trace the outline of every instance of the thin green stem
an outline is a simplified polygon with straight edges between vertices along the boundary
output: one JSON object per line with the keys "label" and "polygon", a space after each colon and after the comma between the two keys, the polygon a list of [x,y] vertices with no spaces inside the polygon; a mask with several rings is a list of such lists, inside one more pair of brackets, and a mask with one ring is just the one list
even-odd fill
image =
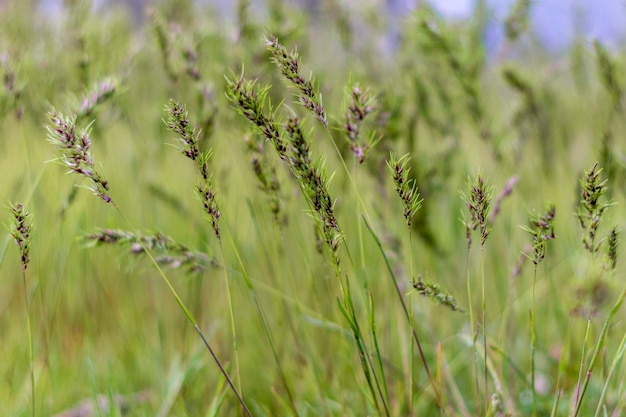
{"label": "thin green stem", "polygon": [[[409,351],[410,355],[409,360],[409,383],[408,387],[409,403],[409,415],[413,416],[414,408],[414,397],[412,389],[415,377],[414,362],[415,345],[411,342]],[[409,252],[410,276],[412,280],[414,276],[414,269],[412,235],[411,229],[409,229],[408,236],[409,246],[408,244]],[[411,299],[411,307],[409,310],[409,324],[410,328],[409,331],[415,327],[415,321],[413,303]]]}
{"label": "thin green stem", "polygon": [[581,391],[582,378],[586,353],[586,348],[588,341],[591,328],[591,319],[588,317],[585,333],[583,340],[579,370],[578,378],[574,395],[574,401],[572,405],[572,412],[571,416],[578,405],[580,397]]}
{"label": "thin green stem", "polygon": [[22,276],[25,307],[27,330],[29,350],[30,373],[31,393],[31,404],[32,416],[35,417],[35,386],[34,363],[34,353],[33,340],[30,319],[29,307],[30,305],[28,297],[28,293],[26,279],[26,274],[24,269],[22,269]]}
{"label": "thin green stem", "polygon": [[[376,358],[378,362],[378,368],[381,376],[382,384],[382,388],[379,387],[379,391],[386,415],[389,415],[388,405],[389,401],[389,394],[387,384],[387,379],[385,378],[384,365],[378,341],[376,330],[374,312],[374,301],[368,288],[367,277],[365,273],[366,269],[365,260],[365,252],[363,234],[363,225],[358,221],[357,228],[360,260],[359,265],[358,272],[362,277],[361,283],[363,292],[364,302],[368,312],[370,331],[374,344],[374,348],[376,352]],[[353,167],[354,189],[357,190],[359,189],[358,183],[359,179],[358,163],[357,159],[353,159]],[[355,264],[349,249],[346,244],[346,251],[351,263]],[[357,202],[357,211],[358,212],[359,203]],[[374,371],[377,383],[379,383]]]}
{"label": "thin green stem", "polygon": [[[380,240],[365,217],[363,215],[363,220],[366,226],[376,243],[382,255],[390,277],[391,277],[405,317],[408,323],[411,324],[411,321],[409,311],[398,284],[397,279],[389,261],[384,251]],[[418,335],[416,329],[412,327],[411,331],[423,365],[434,393],[437,404],[441,410],[443,408],[442,399],[429,367]]]}
{"label": "thin green stem", "polygon": [[199,328],[198,324],[194,323],[193,326],[216,363],[222,374],[225,378],[232,391],[233,391],[242,407],[244,412],[248,417],[252,417],[251,413],[239,392],[237,390],[233,382],[209,343],[201,329]]}
{"label": "thin green stem", "polygon": [[486,303],[485,280],[484,257],[484,245],[481,245],[481,275],[482,297],[482,332],[483,338],[484,360],[483,368],[484,390],[484,402],[485,410],[489,409],[489,401],[488,378],[487,360],[488,352],[487,338],[486,319]]}
{"label": "thin green stem", "polygon": [[595,365],[605,341],[607,332],[611,321],[616,314],[626,298],[626,289],[623,290],[607,316],[603,326],[586,372],[574,412],[573,417],[578,416],[582,403],[585,394]]}
{"label": "thin green stem", "polygon": [[359,358],[364,376],[368,385],[368,388],[371,394],[371,400],[376,410],[380,412],[380,407],[377,392],[374,387],[376,375],[373,371],[375,369],[371,365],[370,356],[365,345],[361,330],[357,320],[355,311],[350,294],[349,285],[349,281],[342,282],[340,277],[340,284],[342,297],[337,300],[339,308],[344,317],[347,321],[352,331],[352,335],[359,354]]}
{"label": "thin green stem", "polygon": [[476,341],[477,335],[472,303],[471,277],[470,272],[470,248],[468,245],[466,264],[466,277],[468,301],[468,308],[470,319],[470,328],[472,344],[472,350],[474,359],[473,364],[473,373],[475,384],[475,393],[476,397],[477,415],[482,415],[481,407],[480,394],[478,371],[478,363],[476,345]]}
{"label": "thin green stem", "polygon": [[531,308],[529,314],[530,318],[531,344],[530,342],[531,364],[531,381],[530,381],[532,393],[532,410],[533,417],[537,415],[536,381],[535,359],[536,341],[536,332],[534,315],[535,309],[535,295],[537,271],[537,264],[535,264],[533,276],[531,295]]}
{"label": "thin green stem", "polygon": [[293,394],[277,352],[273,337],[266,317],[259,301],[257,297],[255,289],[246,269],[237,246],[230,233],[228,233],[233,249],[239,263],[242,274],[246,285],[249,290],[255,306],[258,316],[261,321],[263,328],[281,379],[289,401],[289,405],[294,416],[299,416],[297,408]]}
{"label": "thin green stem", "polygon": [[379,371],[381,375],[382,383],[382,390],[380,393],[383,403],[385,407],[386,415],[389,415],[389,411],[387,407],[387,403],[389,402],[389,396],[384,369],[384,365],[376,331],[374,309],[374,302],[371,293],[368,293],[369,304],[368,305],[369,313],[370,329],[372,336],[374,344],[374,348],[376,352],[376,356],[378,363]]}
{"label": "thin green stem", "polygon": [[[152,254],[143,242],[139,240],[139,244],[141,245],[144,252],[148,257],[179,306],[183,313],[200,337],[203,343],[213,358],[222,374],[242,407],[244,414],[249,417],[252,417],[252,415],[239,391],[235,386],[231,378],[214,351],[199,326],[197,321],[180,297],[165,273]],[[113,200],[111,203],[133,231],[137,233],[133,225]]]}
{"label": "thin green stem", "polygon": [[626,332],[621,341],[617,352],[613,358],[608,374],[606,375],[605,382],[603,386],[594,417],[599,417],[608,389],[609,383],[615,371],[621,362],[626,351]]}
{"label": "thin green stem", "polygon": [[222,260],[222,264],[224,281],[227,294],[227,298],[229,311],[229,315],[233,340],[234,359],[235,365],[235,370],[237,377],[237,383],[239,392],[243,395],[241,384],[241,377],[238,350],[237,336],[234,313],[232,298],[228,273],[223,245],[220,238],[219,242]]}

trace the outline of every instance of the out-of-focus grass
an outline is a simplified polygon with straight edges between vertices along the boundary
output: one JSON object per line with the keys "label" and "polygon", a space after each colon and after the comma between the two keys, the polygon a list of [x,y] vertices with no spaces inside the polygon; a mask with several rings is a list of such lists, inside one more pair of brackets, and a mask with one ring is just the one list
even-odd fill
{"label": "out-of-focus grass", "polygon": [[[27,272],[35,356],[35,414],[49,416],[85,399],[150,391],[149,401],[130,407],[127,415],[237,415],[241,412],[215,366],[148,259],[120,246],[89,247],[79,238],[99,228],[129,229],[121,214],[76,186],[84,181],[64,173],[46,139],[45,114],[52,106],[66,113],[74,111],[81,97],[107,76],[120,80],[115,93],[78,122],[84,127],[91,123],[95,163],[108,177],[113,198],[134,228],[142,232],[159,231],[219,262],[201,273],[166,268],[167,275],[231,373],[235,375],[231,328],[222,265],[226,267],[232,295],[237,336],[241,391],[255,416],[293,415],[241,266],[250,277],[300,415],[385,415],[372,407],[348,324],[336,304],[341,290],[326,257],[317,252],[314,224],[297,183],[266,141],[267,158],[276,167],[287,224],[275,224],[265,194],[258,189],[244,137],[254,134],[225,98],[225,77],[241,73],[272,86],[269,96],[287,118],[293,111],[303,117],[313,155],[323,155],[338,220],[345,236],[341,264],[353,287],[357,317],[367,330],[367,294],[371,295],[390,415],[436,415],[434,394],[417,355],[381,253],[361,219],[365,210],[411,310],[429,364],[442,393],[444,415],[486,415],[483,396],[499,395],[504,415],[532,415],[529,309],[531,305],[532,265],[528,260],[517,277],[512,273],[530,239],[520,227],[549,203],[556,204],[556,239],[548,243],[546,259],[538,268],[535,296],[535,366],[538,415],[549,415],[554,400],[559,397],[558,415],[567,415],[575,398],[581,355],[586,369],[603,321],[624,285],[620,251],[615,272],[608,272],[583,249],[575,207],[580,199],[578,179],[598,160],[614,205],[608,209],[598,232],[601,239],[623,217],[624,181],[620,80],[621,51],[607,51],[616,69],[616,84],[608,83],[601,48],[583,44],[559,60],[525,52],[522,59],[506,54],[486,64],[473,44],[460,41],[476,33],[479,14],[473,22],[445,23],[424,8],[407,18],[399,51],[385,55],[363,39],[376,39],[380,22],[371,22],[370,33],[359,33],[359,23],[373,18],[369,11],[352,15],[340,8],[316,22],[274,1],[269,18],[261,22],[251,11],[243,28],[220,23],[209,11],[164,4],[139,28],[120,9],[103,16],[80,4],[69,8],[66,15],[51,20],[31,13],[30,4],[8,1],[0,15],[0,150],[1,200],[24,202],[34,217],[30,266]],[[19,258],[9,237],[0,242],[0,415],[31,415],[28,345]],[[186,104],[192,119],[210,133],[200,146],[214,148],[210,166],[220,205],[224,257],[194,194],[195,170],[171,145],[177,140],[161,121],[170,96]],[[468,175],[480,170],[497,194],[514,174],[520,181],[503,203],[484,250],[484,273],[476,242],[467,261],[462,197]],[[298,47],[306,76],[311,70],[318,81],[329,118],[328,132],[292,100],[292,92],[272,65],[263,41],[265,27],[289,48]],[[343,90],[350,76],[376,93],[376,110],[366,132],[381,139],[362,165],[355,163],[343,136]],[[473,361],[482,373],[482,334],[473,345],[468,315],[450,311],[411,291],[411,280],[421,276],[449,291],[467,311],[481,312],[480,274],[486,279],[486,332],[490,364],[487,390],[473,372]],[[390,151],[411,156],[411,173],[425,201],[415,218],[410,246],[401,207],[385,164]],[[601,361],[593,371],[579,416],[595,413],[608,370],[624,333],[621,310],[609,330]],[[609,414],[624,412],[623,366],[617,366],[602,401]],[[155,21],[160,18],[170,43],[160,50]],[[471,306],[466,298],[466,268],[475,291]],[[527,88],[516,88],[503,69],[514,72]],[[528,32],[516,41],[523,47],[533,36]],[[409,363],[414,365],[414,386],[409,386]],[[346,33],[344,18],[351,22],[354,32]],[[347,172],[331,141],[337,142]],[[374,349],[370,332],[364,342]]]}

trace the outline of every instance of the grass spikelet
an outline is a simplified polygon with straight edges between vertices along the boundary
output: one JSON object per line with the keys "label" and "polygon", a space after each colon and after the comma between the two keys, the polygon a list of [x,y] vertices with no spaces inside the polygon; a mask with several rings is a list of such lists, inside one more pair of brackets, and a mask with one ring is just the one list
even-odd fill
{"label": "grass spikelet", "polygon": [[196,186],[196,192],[199,197],[208,220],[210,223],[217,238],[220,239],[220,232],[219,221],[221,214],[211,178],[208,171],[208,161],[211,156],[211,149],[205,152],[201,152],[198,146],[198,142],[200,134],[189,120],[185,107],[173,99],[171,99],[165,109],[168,115],[167,119],[165,122],[168,128],[178,134],[181,144],[178,150],[188,158],[195,161],[201,177]]}
{"label": "grass spikelet", "polygon": [[330,252],[334,265],[339,266],[339,258],[337,253],[341,237],[339,226],[334,211],[334,206],[328,190],[328,185],[322,167],[321,159],[318,163],[313,163],[308,143],[305,138],[298,119],[294,117],[289,119],[285,127],[286,134],[289,139],[289,145],[286,160],[300,183],[307,199],[318,216],[323,238]]}
{"label": "grass spikelet", "polygon": [[236,111],[242,115],[251,122],[256,131],[272,144],[282,160],[285,158],[287,146],[280,132],[280,122],[276,120],[276,116],[270,103],[267,116],[265,113],[265,103],[269,87],[256,88],[256,81],[246,80],[242,73],[236,80],[226,79],[227,82],[226,95],[228,99],[233,105]]}
{"label": "grass spikelet", "polygon": [[371,114],[375,108],[374,100],[369,90],[363,90],[358,83],[354,83],[350,82],[346,88],[344,95],[348,104],[345,113],[343,128],[348,140],[349,148],[359,163],[363,163],[368,153],[375,144],[375,141],[370,140],[370,143],[364,143],[361,139],[361,127],[367,116]]}
{"label": "grass spikelet", "polygon": [[544,215],[539,215],[535,218],[530,220],[530,227],[522,227],[531,235],[532,243],[533,255],[531,259],[536,266],[545,258],[546,249],[546,245],[549,240],[555,239],[555,235],[553,223],[556,213],[556,209],[554,205],[551,204]]}
{"label": "grass spikelet", "polygon": [[414,180],[409,179],[409,170],[408,166],[409,156],[405,155],[397,159],[396,155],[391,153],[390,158],[387,164],[392,174],[396,191],[402,202],[404,211],[403,214],[408,226],[409,230],[411,229],[412,221],[414,214],[420,209],[421,205],[420,195],[416,184]]}
{"label": "grass spikelet", "polygon": [[76,109],[77,118],[79,118],[91,115],[95,109],[97,105],[107,100],[114,95],[119,83],[115,78],[106,78],[95,84],[95,86],[89,91],[85,93]]}
{"label": "grass spikelet", "polygon": [[608,270],[613,271],[616,269],[617,261],[617,251],[619,242],[618,237],[617,227],[613,227],[609,235],[607,242],[607,252],[606,257],[605,266]]}
{"label": "grass spikelet", "polygon": [[464,313],[464,309],[460,307],[457,301],[453,296],[442,289],[439,285],[428,280],[424,280],[421,276],[412,282],[413,288],[421,295],[434,301],[435,303],[443,305],[449,308],[453,311],[456,311]]}
{"label": "grass spikelet", "polygon": [[266,44],[268,49],[272,55],[272,60],[277,66],[282,74],[299,92],[298,99],[299,103],[312,112],[319,121],[326,127],[328,127],[328,123],[325,110],[322,104],[321,97],[312,80],[306,79],[300,72],[300,57],[296,50],[289,52],[278,40],[276,36],[270,35],[266,40]]}
{"label": "grass spikelet", "polygon": [[112,201],[109,191],[109,185],[106,179],[95,167],[90,149],[91,145],[90,133],[89,129],[79,129],[76,125],[76,115],[68,117],[52,109],[48,114],[50,123],[47,127],[48,131],[48,138],[49,142],[56,146],[60,154],[59,160],[62,165],[69,169],[69,172],[73,172],[90,180],[93,185],[87,188],[107,203],[111,203]]}
{"label": "grass spikelet", "polygon": [[30,261],[30,254],[31,234],[32,222],[30,214],[21,203],[18,203],[11,205],[10,210],[13,218],[13,222],[11,230],[11,235],[13,238],[20,251],[20,258],[22,267],[22,271],[26,271],[27,268]]}
{"label": "grass spikelet", "polygon": [[119,229],[101,229],[96,232],[84,235],[82,238],[86,243],[97,245],[110,244],[124,246],[130,246],[129,250],[131,254],[136,255],[142,254],[149,250],[155,252],[155,259],[159,264],[173,268],[185,267],[191,272],[203,272],[208,266],[217,267],[217,261],[211,258],[206,253],[194,251],[185,245],[177,242],[170,237],[160,232],[150,234],[144,233],[139,234]]}
{"label": "grass spikelet", "polygon": [[596,239],[599,226],[606,209],[612,204],[599,201],[606,191],[606,184],[607,180],[601,180],[600,176],[602,169],[598,167],[597,161],[580,181],[581,187],[581,196],[580,203],[578,207],[577,215],[581,228],[585,231],[582,239],[583,247],[595,257],[601,246],[603,241],[596,243]]}
{"label": "grass spikelet", "polygon": [[267,88],[255,89],[255,82],[247,81],[241,76],[237,81],[227,80],[227,96],[234,105],[236,110],[252,123],[256,130],[272,143],[281,160],[285,161],[298,181],[307,200],[317,215],[324,240],[332,255],[334,265],[338,265],[339,259],[336,255],[341,237],[331,198],[327,190],[327,184],[321,161],[314,162],[298,118],[294,117],[288,119],[284,126],[285,136],[281,132],[282,124],[276,121],[276,116],[269,104],[268,116],[264,111]]}
{"label": "grass spikelet", "polygon": [[483,177],[479,173],[475,178],[470,177],[468,183],[469,191],[464,197],[470,216],[469,222],[464,222],[467,231],[472,231],[479,230],[481,239],[481,246],[483,248],[491,230],[491,226],[488,221],[488,217],[493,194],[493,189],[487,186]]}

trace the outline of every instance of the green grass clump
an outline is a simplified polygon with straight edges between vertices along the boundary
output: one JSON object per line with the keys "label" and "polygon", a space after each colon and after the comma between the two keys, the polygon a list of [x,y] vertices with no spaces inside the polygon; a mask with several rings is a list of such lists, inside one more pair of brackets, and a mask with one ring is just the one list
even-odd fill
{"label": "green grass clump", "polygon": [[[310,16],[278,1],[268,2],[266,17],[255,16],[251,2],[239,1],[232,22],[192,2],[164,1],[155,4],[138,23],[122,9],[94,12],[89,2],[70,2],[55,21],[32,13],[31,2],[0,5],[0,168],[4,185],[0,194],[11,208],[5,213],[8,232],[0,245],[0,415],[21,416],[309,416],[554,416],[619,415],[625,412],[623,356],[626,348],[621,232],[626,175],[619,138],[626,133],[620,117],[623,107],[622,52],[596,42],[573,46],[570,67],[537,49],[528,16],[533,2],[516,1],[504,23],[507,43],[490,58],[479,37],[490,16],[480,1],[469,21],[447,22],[424,4],[406,18],[394,50],[375,49],[387,23],[370,5],[357,12],[338,1]],[[33,235],[30,213],[38,220]]]}

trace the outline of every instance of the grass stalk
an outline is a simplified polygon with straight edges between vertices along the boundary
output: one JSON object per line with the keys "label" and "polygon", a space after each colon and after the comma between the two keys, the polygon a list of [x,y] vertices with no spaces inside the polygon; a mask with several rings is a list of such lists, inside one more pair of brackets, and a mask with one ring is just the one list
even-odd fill
{"label": "grass stalk", "polygon": [[[411,416],[413,416],[415,404],[414,403],[413,387],[415,379],[415,350],[416,344],[410,342],[409,347],[409,382],[407,390],[409,405],[409,412]],[[408,238],[409,255],[410,275],[411,277],[415,276],[414,272],[413,247],[413,235],[411,229],[409,229]],[[415,328],[415,315],[414,308],[409,309],[409,333]],[[413,305],[413,301],[409,299],[411,307]]]}
{"label": "grass stalk", "polygon": [[605,399],[608,391],[609,384],[615,371],[622,361],[624,354],[626,351],[626,333],[625,333],[620,343],[616,353],[612,361],[608,372],[605,378],[605,381],[602,388],[600,396],[598,400],[598,405],[594,416],[599,417]]}
{"label": "grass stalk", "polygon": [[489,407],[489,399],[488,376],[487,361],[488,363],[488,352],[487,335],[486,322],[487,300],[485,287],[486,287],[485,283],[484,252],[484,245],[481,245],[481,283],[482,291],[481,295],[482,301],[482,326],[483,348],[483,376],[484,398],[484,404],[486,411]]}
{"label": "grass stalk", "polygon": [[472,231],[478,230],[480,234],[481,297],[481,303],[483,342],[484,347],[483,358],[483,381],[484,387],[483,404],[486,412],[489,406],[487,357],[488,353],[486,329],[486,303],[484,261],[484,247],[492,229],[488,217],[493,196],[493,188],[487,186],[482,175],[478,174],[474,177],[470,176],[467,183],[468,191],[463,196],[470,216],[470,220],[464,220],[465,231],[467,246],[467,262],[466,267],[467,275],[468,303],[470,311],[470,324],[475,323],[471,326],[473,345],[473,350],[475,358],[475,373],[478,413],[481,414],[480,405],[480,387],[478,371],[478,363],[476,345],[478,334],[476,327],[476,322],[472,314],[471,299],[471,278],[469,269],[472,238],[471,237]]}
{"label": "grass stalk", "polygon": [[225,262],[225,254],[221,239],[220,240],[220,252],[221,252],[223,275],[227,298],[231,331],[233,339],[233,348],[235,367],[235,372],[237,376],[237,383],[239,392],[243,395],[241,384],[241,374],[239,356],[239,350],[235,318],[231,289],[228,272]]}
{"label": "grass stalk", "polygon": [[536,373],[535,366],[536,335],[535,324],[535,296],[537,273],[538,264],[545,258],[547,242],[556,238],[554,230],[553,222],[556,215],[556,208],[551,204],[547,209],[546,213],[542,215],[538,215],[534,218],[530,220],[530,227],[525,226],[521,227],[530,234],[533,252],[532,261],[534,265],[531,293],[531,307],[529,312],[530,328],[531,381],[532,403],[533,416],[537,415]]}
{"label": "grass stalk", "polygon": [[23,290],[24,294],[25,308],[27,329],[28,339],[29,357],[30,377],[31,399],[31,404],[32,416],[34,417],[36,413],[35,392],[35,382],[34,359],[34,349],[29,310],[30,302],[29,302],[26,279],[26,274],[23,269],[22,274]]}
{"label": "grass stalk", "polygon": [[572,417],[577,417],[579,414],[583,400],[587,390],[592,374],[601,351],[605,343],[608,330],[613,318],[617,313],[626,298],[626,288],[621,293],[605,319],[603,326],[597,341],[588,366],[580,389],[580,393],[577,398]]}
{"label": "grass stalk", "polygon": [[477,400],[476,404],[477,408],[476,411],[478,416],[482,414],[480,397],[480,389],[478,373],[478,363],[476,343],[478,333],[472,305],[472,291],[470,269],[470,262],[471,244],[470,229],[467,229],[468,243],[467,247],[466,268],[466,282],[468,302],[468,308],[470,319],[470,328],[472,344],[472,354],[474,358],[472,362],[472,370],[474,382],[474,387],[475,395]]}
{"label": "grass stalk", "polygon": [[[374,349],[376,353],[376,358],[378,363],[378,367],[380,374],[380,378],[382,381],[382,390],[380,393],[382,399],[385,406],[389,403],[389,394],[387,385],[386,381],[384,364],[381,351],[378,340],[376,329],[374,310],[374,301],[370,292],[369,294],[369,304],[368,308],[369,314],[369,324],[372,337],[374,345]],[[389,410],[385,408],[386,415],[389,415]]]}
{"label": "grass stalk", "polygon": [[11,235],[20,251],[21,269],[21,275],[23,287],[24,305],[26,317],[29,357],[30,382],[31,396],[31,415],[34,417],[36,413],[35,392],[34,355],[34,348],[30,317],[30,301],[28,295],[28,287],[26,277],[26,272],[30,259],[30,251],[32,222],[30,214],[20,202],[12,205],[10,209],[12,214],[13,220],[11,231]]}
{"label": "grass stalk", "polygon": [[249,276],[240,253],[235,242],[232,238],[232,234],[229,234],[231,245],[238,260],[240,269],[244,279],[245,284],[248,289],[256,310],[258,316],[261,322],[263,330],[271,350],[273,358],[277,368],[281,381],[286,392],[289,406],[293,415],[297,417],[300,415],[299,414],[293,393],[277,351],[275,342],[266,316],[258,298],[252,281]]}
{"label": "grass stalk", "polygon": [[[144,242],[140,240],[139,242],[162,280],[165,284],[181,310],[200,338],[202,342],[209,352],[225,379],[230,388],[233,392],[241,406],[245,415],[251,417],[252,415],[244,400],[242,395],[235,385],[232,379],[204,334],[194,316],[180,297],[169,279]],[[116,209],[120,215],[126,222],[132,230],[138,233],[130,221],[116,204],[111,200],[110,202]]]}
{"label": "grass stalk", "polygon": [[[409,324],[411,324],[409,311],[398,284],[397,279],[387,256],[377,235],[371,226],[364,217],[362,218],[366,226],[379,249],[384,260],[388,273],[394,284],[394,287],[404,314],[404,316]],[[435,397],[435,401],[441,410],[443,407],[441,394],[438,389],[430,369],[418,334],[414,326],[411,330],[412,336],[419,353],[421,361],[423,365]]]}
{"label": "grass stalk", "polygon": [[537,265],[535,265],[533,272],[531,302],[531,308],[529,312],[530,322],[530,351],[531,373],[531,381],[530,381],[532,393],[532,412],[533,416],[537,416],[537,406],[536,379],[535,360],[536,340],[535,317],[534,313],[535,311],[535,295],[537,272]]}

